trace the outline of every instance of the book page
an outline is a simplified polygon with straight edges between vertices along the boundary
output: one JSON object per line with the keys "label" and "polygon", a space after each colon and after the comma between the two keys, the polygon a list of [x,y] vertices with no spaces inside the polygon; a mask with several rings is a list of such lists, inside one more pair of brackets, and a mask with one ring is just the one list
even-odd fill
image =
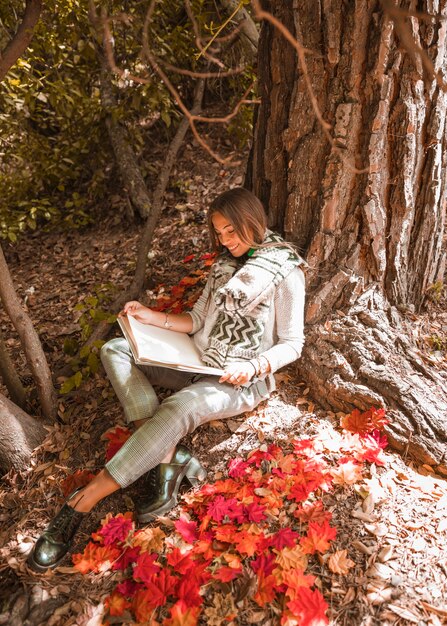
{"label": "book page", "polygon": [[199,353],[192,339],[186,334],[142,323],[130,316],[122,320],[126,321],[129,328],[132,341],[127,337],[138,363],[151,362],[155,364],[171,366],[193,371],[219,375],[223,374],[223,370],[207,366],[200,358]]}

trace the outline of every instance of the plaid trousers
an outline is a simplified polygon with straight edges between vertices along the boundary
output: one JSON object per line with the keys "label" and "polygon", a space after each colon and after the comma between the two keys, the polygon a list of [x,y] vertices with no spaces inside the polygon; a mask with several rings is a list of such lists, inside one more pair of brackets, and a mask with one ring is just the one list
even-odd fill
{"label": "plaid trousers", "polygon": [[[232,417],[253,409],[264,399],[270,395],[265,380],[256,381],[247,387],[237,388],[228,383],[218,383],[218,377],[184,372],[156,366],[146,366],[136,365],[127,342],[124,338],[117,338],[106,343],[101,350],[101,359],[109,379],[123,408],[128,422],[149,418],[141,427],[136,430],[117,453],[105,466],[114,480],[123,488],[129,485],[145,473],[160,463],[169,451],[188,433],[192,432],[199,426],[211,420]],[[153,383],[176,392],[160,403],[153,388]]]}

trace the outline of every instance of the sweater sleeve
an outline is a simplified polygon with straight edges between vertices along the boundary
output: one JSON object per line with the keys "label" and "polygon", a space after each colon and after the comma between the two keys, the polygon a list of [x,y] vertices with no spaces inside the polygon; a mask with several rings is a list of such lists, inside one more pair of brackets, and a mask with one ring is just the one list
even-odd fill
{"label": "sweater sleeve", "polygon": [[276,328],[278,340],[274,346],[262,353],[270,363],[272,373],[295,360],[300,356],[304,342],[304,317],[305,285],[304,274],[300,268],[295,268],[278,286],[274,300],[276,323]]}
{"label": "sweater sleeve", "polygon": [[203,291],[201,295],[193,307],[191,311],[188,312],[192,319],[193,324],[192,329],[189,334],[194,334],[203,327],[204,324],[209,302],[212,281],[213,267],[208,276],[208,278]]}

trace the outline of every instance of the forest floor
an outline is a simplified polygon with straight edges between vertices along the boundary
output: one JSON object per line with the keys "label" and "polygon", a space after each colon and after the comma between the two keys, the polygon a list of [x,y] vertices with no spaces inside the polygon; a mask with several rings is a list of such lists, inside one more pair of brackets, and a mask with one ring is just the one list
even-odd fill
{"label": "forest floor", "polygon": [[[360,626],[412,624],[423,626],[447,624],[447,481],[387,449],[382,463],[366,463],[358,480],[341,480],[323,496],[324,508],[330,512],[337,532],[329,553],[309,556],[309,571],[328,605],[329,623]],[[40,576],[26,566],[26,553],[62,502],[61,482],[79,469],[98,470],[103,466],[106,441],[100,437],[107,429],[124,424],[123,413],[102,369],[77,389],[59,397],[59,422],[51,428],[27,472],[11,472],[3,478],[0,489],[0,624],[66,626],[74,624],[93,626],[103,624],[104,602],[122,574],[107,567],[96,573],[83,575],[73,568],[69,556],[60,568]],[[141,227],[129,223],[111,205],[109,217],[81,231],[30,234],[6,252],[17,289],[36,326],[54,372],[59,371],[69,357],[62,350],[79,338],[80,316],[92,306],[85,298],[97,294],[113,297],[112,285],[121,289],[132,276]],[[235,419],[206,424],[184,440],[206,467],[210,484],[226,476],[228,460],[277,443],[287,450],[295,439],[310,438],[327,461],[336,456],[342,415],[323,411],[292,365],[277,376],[278,390],[255,411]],[[150,303],[164,285],[165,292],[195,271],[199,280],[192,290],[201,288],[207,272],[200,256],[209,251],[204,213],[210,197],[243,181],[240,171],[226,170],[208,160],[193,146],[186,146],[179,163],[151,253],[146,296]],[[237,580],[221,583],[218,592],[207,592],[199,624],[280,625],[280,601],[272,596],[269,601],[254,600],[256,589],[249,585],[242,594]],[[414,339],[423,357],[439,368],[447,368],[445,300],[430,303],[424,314],[413,319]],[[108,512],[115,514],[133,510],[133,498],[141,488],[140,482],[104,500],[82,525],[73,552],[81,552]],[[20,372],[26,377],[27,368],[16,337],[4,315],[0,318],[1,329]],[[184,503],[179,504],[161,524],[168,535]],[[341,555],[350,560],[338,567],[328,562],[328,554]],[[294,512],[290,509],[278,515],[279,524],[285,528]],[[109,623],[130,623],[129,613],[110,618]],[[190,616],[166,623],[184,625],[195,623]],[[157,619],[161,624],[167,614],[159,613]]]}

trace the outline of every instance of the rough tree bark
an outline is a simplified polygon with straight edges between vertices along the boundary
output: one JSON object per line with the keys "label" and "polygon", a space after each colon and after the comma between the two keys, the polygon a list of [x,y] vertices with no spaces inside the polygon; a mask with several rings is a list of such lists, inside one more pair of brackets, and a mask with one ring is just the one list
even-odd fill
{"label": "rough tree bark", "polygon": [[151,199],[134,150],[131,145],[127,129],[114,116],[113,112],[117,104],[111,80],[111,73],[104,58],[99,53],[101,66],[100,82],[102,106],[107,113],[105,122],[108,133],[115,157],[116,164],[132,205],[142,219],[147,219],[151,212]]}
{"label": "rough tree bark", "polygon": [[24,310],[16,293],[3,252],[0,246],[0,274],[2,278],[0,285],[0,299],[18,334],[36,385],[42,411],[45,417],[52,420],[56,418],[56,396],[49,367],[38,336],[28,315]]}
{"label": "rough tree bark", "polygon": [[26,468],[33,450],[41,443],[47,433],[43,422],[30,416],[20,408],[1,394],[0,395],[0,473],[5,473],[11,469],[18,470]]}
{"label": "rough tree bark", "polygon": [[0,331],[0,377],[7,389],[12,401],[23,409],[25,408],[26,402],[26,392],[22,384],[7,350],[1,330]]}
{"label": "rough tree bark", "polygon": [[[269,209],[270,224],[298,244],[309,260],[306,346],[299,367],[321,405],[345,411],[386,405],[391,422],[387,432],[392,445],[447,474],[447,381],[423,362],[405,333],[411,325],[411,315],[422,307],[428,286],[442,278],[446,263],[442,245],[446,214],[446,177],[447,147],[446,118],[447,96],[433,77],[428,75],[421,62],[416,64],[400,42],[393,22],[377,0],[348,1],[265,0],[262,7],[280,20],[308,51],[306,58],[313,89],[325,121],[330,122],[334,143],[329,144],[315,115],[294,49],[277,29],[263,20],[259,52],[261,105],[257,117],[253,149],[247,179]],[[445,74],[447,58],[447,22],[406,18],[415,42],[427,51],[436,69]],[[447,14],[447,0],[424,0],[418,3],[419,12]],[[399,6],[409,9],[409,2],[399,1]],[[367,170],[359,175],[353,166]]]}

